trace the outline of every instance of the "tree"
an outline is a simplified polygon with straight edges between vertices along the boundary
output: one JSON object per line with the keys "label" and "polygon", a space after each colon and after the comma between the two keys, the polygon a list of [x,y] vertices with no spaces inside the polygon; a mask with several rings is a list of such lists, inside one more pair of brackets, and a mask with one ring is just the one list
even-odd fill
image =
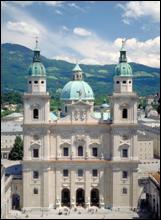
{"label": "tree", "polygon": [[12,160],[22,160],[23,158],[23,142],[20,136],[16,136],[15,142],[14,145],[9,154],[9,159]]}

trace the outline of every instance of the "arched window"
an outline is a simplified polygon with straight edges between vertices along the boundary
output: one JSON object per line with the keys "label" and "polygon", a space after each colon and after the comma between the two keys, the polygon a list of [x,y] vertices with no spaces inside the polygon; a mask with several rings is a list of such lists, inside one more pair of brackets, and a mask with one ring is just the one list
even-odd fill
{"label": "arched window", "polygon": [[83,148],[84,147],[80,146],[78,148],[78,156],[83,156]]}
{"label": "arched window", "polygon": [[123,109],[122,112],[122,118],[128,118],[128,113],[127,109]]}
{"label": "arched window", "polygon": [[33,112],[33,117],[34,119],[38,119],[39,115],[39,113],[38,109],[34,109]]}

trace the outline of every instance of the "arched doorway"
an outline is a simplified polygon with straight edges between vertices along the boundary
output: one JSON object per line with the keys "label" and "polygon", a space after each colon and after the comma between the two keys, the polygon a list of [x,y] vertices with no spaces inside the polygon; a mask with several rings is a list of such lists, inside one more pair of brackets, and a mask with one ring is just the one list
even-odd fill
{"label": "arched doorway", "polygon": [[13,194],[12,197],[12,209],[15,210],[20,210],[20,196],[17,194]]}
{"label": "arched doorway", "polygon": [[65,187],[62,191],[62,195],[60,196],[62,196],[61,200],[62,206],[66,206],[70,207],[70,190],[66,188]]}
{"label": "arched doorway", "polygon": [[85,191],[83,189],[79,188],[78,190],[77,188],[76,195],[76,205],[81,206],[83,206],[84,208],[85,204]]}
{"label": "arched doorway", "polygon": [[91,190],[91,206],[98,206],[99,208],[99,190],[95,188]]}

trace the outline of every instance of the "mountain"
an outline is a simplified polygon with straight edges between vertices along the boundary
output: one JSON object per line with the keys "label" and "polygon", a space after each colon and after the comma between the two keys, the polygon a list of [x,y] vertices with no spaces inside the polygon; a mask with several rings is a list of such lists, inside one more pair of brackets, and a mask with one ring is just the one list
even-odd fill
{"label": "mountain", "polygon": [[[26,47],[20,45],[14,44],[6,43],[1,45],[1,83],[1,88],[2,92],[13,90],[23,92],[27,89],[26,86],[27,85],[26,81],[28,73],[27,72],[29,66],[32,61],[33,51]],[[80,66],[84,72],[84,80],[88,82],[92,88],[96,96],[103,95],[111,95],[113,88],[113,79],[115,66],[114,64],[108,65],[89,65],[81,64]],[[47,85],[49,92],[53,94],[57,91],[60,91],[63,87],[72,77],[72,73],[71,71],[75,64],[69,63],[65,61],[60,60],[48,59],[41,55],[41,60],[46,68],[47,74]],[[140,64],[134,63],[130,63],[133,70],[134,78],[134,90],[140,95],[148,95],[153,94],[159,91],[160,85],[160,69],[147,66]]]}

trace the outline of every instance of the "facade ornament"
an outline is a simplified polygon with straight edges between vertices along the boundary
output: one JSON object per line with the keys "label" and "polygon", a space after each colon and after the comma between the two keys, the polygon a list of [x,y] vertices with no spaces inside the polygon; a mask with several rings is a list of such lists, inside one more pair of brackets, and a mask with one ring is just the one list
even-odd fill
{"label": "facade ornament", "polygon": [[104,156],[102,152],[101,151],[101,155],[100,159],[103,160],[104,158]]}
{"label": "facade ornament", "polygon": [[79,114],[80,114],[78,110],[75,110],[74,115],[74,119],[77,120],[79,119]]}

